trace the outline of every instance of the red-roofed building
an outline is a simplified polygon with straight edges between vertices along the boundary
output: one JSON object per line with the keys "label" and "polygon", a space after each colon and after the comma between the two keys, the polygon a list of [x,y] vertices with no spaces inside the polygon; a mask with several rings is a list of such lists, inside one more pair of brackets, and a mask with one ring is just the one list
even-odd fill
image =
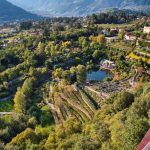
{"label": "red-roofed building", "polygon": [[150,128],[144,137],[141,142],[138,146],[137,150],[150,150]]}

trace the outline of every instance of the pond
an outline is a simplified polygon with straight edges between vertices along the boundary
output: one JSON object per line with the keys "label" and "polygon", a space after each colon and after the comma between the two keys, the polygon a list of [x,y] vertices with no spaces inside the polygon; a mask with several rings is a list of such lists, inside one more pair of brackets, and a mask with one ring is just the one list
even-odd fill
{"label": "pond", "polygon": [[111,76],[108,72],[100,70],[96,71],[89,71],[87,74],[87,79],[85,80],[90,81],[102,81],[104,78],[111,77]]}

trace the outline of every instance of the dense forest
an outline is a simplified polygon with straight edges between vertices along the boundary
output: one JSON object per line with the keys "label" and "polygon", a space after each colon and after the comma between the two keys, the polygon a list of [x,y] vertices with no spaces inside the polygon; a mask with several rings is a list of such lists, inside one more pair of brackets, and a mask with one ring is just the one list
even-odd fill
{"label": "dense forest", "polygon": [[[85,17],[59,18],[54,18],[37,21],[29,21],[14,25],[5,25],[0,28],[0,150],[67,150],[71,149],[76,150],[135,150],[147,131],[150,127],[150,47],[149,42],[150,34],[144,32],[143,28],[150,25],[150,20],[149,16],[142,14],[130,14],[120,11],[118,13],[114,12],[103,13]],[[97,76],[89,80],[88,77],[92,73],[100,73],[105,76],[100,80]],[[132,34],[132,40],[124,38]]]}

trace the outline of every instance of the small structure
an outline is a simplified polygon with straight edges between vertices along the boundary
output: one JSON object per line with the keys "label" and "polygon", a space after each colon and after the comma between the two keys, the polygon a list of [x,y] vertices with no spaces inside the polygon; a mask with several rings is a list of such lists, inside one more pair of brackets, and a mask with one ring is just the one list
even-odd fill
{"label": "small structure", "polygon": [[39,36],[40,35],[41,37],[42,33],[41,31],[32,31],[28,34],[31,36]]}
{"label": "small structure", "polygon": [[138,144],[137,150],[150,150],[150,128],[144,137],[139,145]]}
{"label": "small structure", "polygon": [[106,36],[110,34],[109,33],[108,30],[104,29],[103,31],[102,29],[102,33]]}
{"label": "small structure", "polygon": [[8,43],[12,43],[16,44],[20,42],[19,41],[18,39],[12,39],[8,40]]}
{"label": "small structure", "polygon": [[100,68],[102,69],[113,70],[115,67],[115,63],[112,61],[104,59],[104,61],[103,59],[100,63]]}
{"label": "small structure", "polygon": [[112,35],[117,35],[119,31],[117,28],[112,28],[114,29],[110,29],[111,36]]}
{"label": "small structure", "polygon": [[109,43],[114,42],[118,39],[117,36],[113,36],[115,37],[105,37],[106,41]]}
{"label": "small structure", "polygon": [[130,33],[129,33],[127,34],[126,34],[124,38],[125,38],[125,40],[131,41],[135,41],[137,39],[136,36],[135,36]]}
{"label": "small structure", "polygon": [[150,34],[150,26],[145,26],[143,32],[147,34]]}

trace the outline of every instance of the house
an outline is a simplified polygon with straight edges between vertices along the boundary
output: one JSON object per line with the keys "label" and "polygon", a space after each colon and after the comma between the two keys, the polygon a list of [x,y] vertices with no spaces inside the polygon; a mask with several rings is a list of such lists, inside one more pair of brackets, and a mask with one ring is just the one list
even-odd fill
{"label": "house", "polygon": [[109,43],[114,42],[119,38],[116,36],[112,37],[105,37],[105,38],[108,44]]}
{"label": "house", "polygon": [[147,34],[150,34],[150,26],[145,26],[143,32]]}
{"label": "house", "polygon": [[112,61],[104,59],[104,61],[103,59],[100,63],[100,68],[103,69],[113,70],[115,67],[115,63]]}
{"label": "house", "polygon": [[19,41],[18,39],[12,39],[8,40],[8,43],[12,43],[16,44],[20,42]]}
{"label": "house", "polygon": [[112,35],[117,35],[119,31],[118,29],[114,28],[112,29],[110,29],[111,36]]}
{"label": "house", "polygon": [[118,29],[117,28],[113,28],[109,30],[112,32],[118,32]]}
{"label": "house", "polygon": [[130,33],[127,34],[125,34],[124,39],[130,41],[134,41],[138,38]]}
{"label": "house", "polygon": [[138,144],[137,150],[150,150],[150,128],[144,137],[139,145]]}
{"label": "house", "polygon": [[32,31],[28,34],[31,36],[41,36],[42,34],[42,32],[40,31]]}

